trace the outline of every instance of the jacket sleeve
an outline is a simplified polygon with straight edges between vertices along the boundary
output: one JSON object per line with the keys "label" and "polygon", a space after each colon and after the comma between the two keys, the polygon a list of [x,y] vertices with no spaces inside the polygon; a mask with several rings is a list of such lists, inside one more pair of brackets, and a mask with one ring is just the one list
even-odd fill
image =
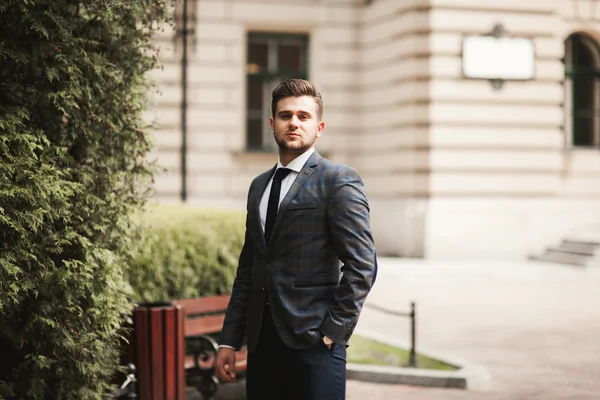
{"label": "jacket sleeve", "polygon": [[252,286],[251,278],[253,262],[253,247],[248,229],[248,214],[247,212],[244,243],[239,259],[237,271],[222,330],[220,334],[220,345],[230,346],[239,351],[243,345],[246,333],[247,317],[247,309],[248,299]]}
{"label": "jacket sleeve", "polygon": [[329,197],[327,209],[327,220],[332,241],[338,257],[342,263],[342,276],[335,297],[321,326],[321,332],[339,344],[346,344],[353,332],[365,300],[375,281],[377,266],[375,248],[370,225],[369,206],[365,193],[362,179],[357,171],[349,167],[344,167],[335,178]]}

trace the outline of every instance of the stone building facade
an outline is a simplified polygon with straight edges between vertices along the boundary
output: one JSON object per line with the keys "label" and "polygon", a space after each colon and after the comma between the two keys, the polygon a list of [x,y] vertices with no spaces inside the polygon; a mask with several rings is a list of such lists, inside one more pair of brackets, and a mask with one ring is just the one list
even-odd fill
{"label": "stone building facade", "polygon": [[[371,204],[375,238],[379,253],[437,259],[523,259],[540,253],[570,234],[600,231],[600,4],[595,0],[198,0],[190,3],[189,19],[193,32],[188,47],[186,168],[182,169],[181,100],[182,96],[181,47],[168,28],[157,39],[161,44],[164,69],[153,74],[163,88],[148,115],[155,123],[156,157],[167,170],[156,178],[156,194],[158,201],[180,201],[184,169],[187,202],[207,206],[243,208],[251,179],[277,162],[266,130],[269,113],[270,89],[285,76],[306,77],[320,88],[325,104],[326,130],[316,146],[323,156],[356,167],[363,176]],[[485,81],[463,77],[462,42],[466,35],[486,35],[499,23],[511,37],[530,38],[535,48],[535,73],[532,80],[506,81],[500,90]]]}

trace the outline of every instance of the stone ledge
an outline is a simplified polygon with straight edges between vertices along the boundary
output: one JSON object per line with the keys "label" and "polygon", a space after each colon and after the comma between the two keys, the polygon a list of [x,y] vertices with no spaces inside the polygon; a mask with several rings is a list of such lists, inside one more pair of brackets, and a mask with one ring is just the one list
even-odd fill
{"label": "stone ledge", "polygon": [[[480,365],[430,352],[417,348],[418,353],[457,367],[459,369],[452,371],[443,371],[427,369],[407,368],[347,363],[347,379],[370,382],[379,383],[445,388],[474,389],[485,389],[490,381],[490,377],[486,369]],[[363,329],[357,328],[354,333],[369,339],[404,349],[411,347],[397,339]]]}

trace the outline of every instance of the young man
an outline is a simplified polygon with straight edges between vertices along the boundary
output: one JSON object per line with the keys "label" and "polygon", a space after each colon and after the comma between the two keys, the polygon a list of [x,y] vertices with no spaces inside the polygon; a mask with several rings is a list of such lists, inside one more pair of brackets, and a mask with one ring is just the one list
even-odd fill
{"label": "young man", "polygon": [[274,138],[279,147],[279,161],[275,167],[259,176],[251,183],[248,196],[245,240],[231,297],[220,338],[221,343],[216,362],[217,375],[224,381],[235,380],[235,349],[240,349],[246,338],[248,349],[246,388],[248,399],[345,400],[346,368],[346,346],[355,327],[364,301],[374,282],[377,270],[375,249],[370,227],[369,208],[361,177],[355,169],[323,159],[313,148],[324,128],[322,99],[314,85],[305,80],[291,79],[281,83],[272,93],[272,115],[270,123]]}

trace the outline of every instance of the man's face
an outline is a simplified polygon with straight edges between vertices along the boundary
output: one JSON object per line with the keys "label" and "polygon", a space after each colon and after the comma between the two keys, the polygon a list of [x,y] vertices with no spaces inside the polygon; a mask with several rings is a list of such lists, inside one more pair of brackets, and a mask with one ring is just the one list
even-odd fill
{"label": "man's face", "polygon": [[325,124],[323,121],[319,121],[316,110],[316,104],[312,96],[300,96],[298,97],[287,97],[282,99],[278,102],[275,117],[270,117],[270,124],[273,131],[274,138],[280,149],[285,154],[294,154],[299,155],[303,153],[314,145],[316,139],[320,137]]}

